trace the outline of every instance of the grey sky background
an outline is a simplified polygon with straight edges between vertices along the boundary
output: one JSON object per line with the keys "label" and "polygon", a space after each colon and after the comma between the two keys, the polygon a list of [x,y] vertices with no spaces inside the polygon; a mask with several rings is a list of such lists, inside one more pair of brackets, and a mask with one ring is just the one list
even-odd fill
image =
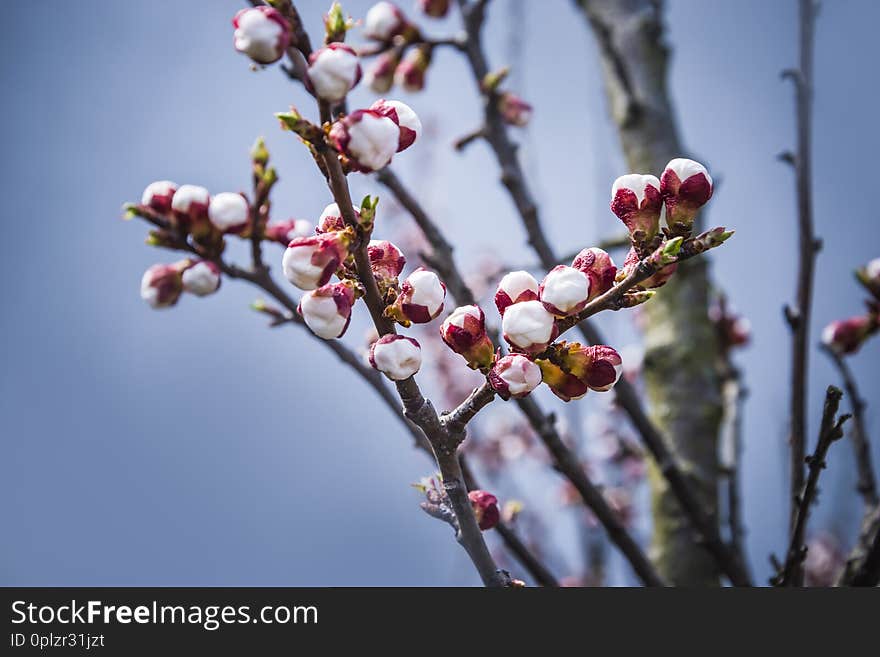
{"label": "grey sky background", "polygon": [[[137,296],[143,269],[176,256],[143,246],[144,226],[119,220],[120,206],[157,178],[205,185],[214,193],[248,188],[248,148],[256,136],[265,135],[282,178],[274,197],[275,216],[316,218],[330,198],[306,152],[271,117],[293,103],[311,113],[308,97],[273,68],[255,74],[232,48],[231,16],[242,5],[234,0],[155,2],[14,3],[4,9],[9,30],[0,44],[3,89],[3,209],[0,404],[0,515],[6,539],[0,545],[0,585],[442,585],[478,582],[447,527],[423,515],[408,484],[431,471],[426,457],[413,450],[394,418],[315,341],[295,328],[273,330],[246,308],[256,293],[227,280],[221,294],[205,299],[186,298],[172,311],[154,313]],[[788,337],[780,307],[793,296],[796,251],[793,176],[774,156],[794,144],[792,92],[778,72],[796,61],[796,2],[670,0],[667,23],[674,52],[671,83],[687,145],[721,181],[708,221],[737,228],[737,236],[713,257],[713,274],[754,327],[754,344],[739,356],[751,394],[746,412],[744,499],[750,558],[761,581],[766,579],[768,553],[784,551]],[[532,126],[520,136],[551,238],[561,253],[581,248],[620,229],[607,206],[611,181],[626,171],[607,115],[592,37],[572,2],[493,1],[487,29],[493,65],[515,62],[514,87],[537,107]],[[816,222],[825,243],[817,267],[814,342],[826,321],[860,312],[862,297],[850,270],[878,254],[876,193],[870,182],[877,149],[876,30],[880,6],[870,0],[824,1],[817,33],[815,128]],[[465,262],[490,249],[516,262],[531,261],[514,210],[498,183],[496,163],[482,144],[459,156],[446,145],[478,124],[479,107],[469,75],[456,53],[440,52],[431,68],[427,92],[401,98],[412,105],[436,134],[430,155],[415,147],[396,158],[395,167],[443,224]],[[814,527],[834,528],[849,538],[859,513],[849,444],[835,445]],[[869,404],[869,428],[877,435],[878,352],[876,339],[851,363]],[[823,387],[837,380],[823,355],[813,350],[810,436],[816,431]],[[299,2],[308,30],[317,35],[327,3]],[[437,36],[457,30],[456,14],[447,22],[423,22]],[[630,333],[626,316],[601,323],[616,336]],[[373,93],[361,86],[351,95],[353,105],[372,103]],[[344,9],[361,18],[371,3],[349,1]],[[371,179],[360,179],[356,192],[378,191]],[[349,336],[356,345],[366,324],[357,321]],[[269,255],[280,266],[281,248]]]}

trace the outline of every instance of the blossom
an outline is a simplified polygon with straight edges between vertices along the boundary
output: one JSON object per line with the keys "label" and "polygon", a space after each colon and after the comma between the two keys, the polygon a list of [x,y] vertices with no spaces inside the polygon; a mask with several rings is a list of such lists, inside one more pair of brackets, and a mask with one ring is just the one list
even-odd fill
{"label": "blossom", "polygon": [[199,296],[206,296],[215,292],[219,289],[221,282],[221,273],[218,265],[211,261],[207,260],[200,260],[192,263],[182,272],[182,286],[184,291]]}
{"label": "blossom", "polygon": [[464,357],[472,369],[482,369],[490,367],[494,359],[494,347],[486,332],[484,314],[481,308],[475,305],[457,307],[442,323],[440,331],[442,339],[450,349]]}
{"label": "blossom", "polygon": [[384,114],[375,110],[357,110],[334,122],[330,130],[329,137],[335,148],[348,157],[354,169],[367,173],[381,169],[388,165],[399,146],[401,135],[396,114]]}
{"label": "blossom", "polygon": [[332,339],[341,337],[345,332],[350,322],[351,310],[355,300],[353,289],[349,284],[341,282],[324,285],[303,295],[297,310],[311,331],[316,335],[324,339]]}
{"label": "blossom", "polygon": [[211,223],[222,232],[236,233],[242,231],[247,225],[249,221],[249,206],[246,198],[240,194],[228,192],[223,192],[211,198],[208,210],[208,216]]}
{"label": "blossom", "polygon": [[156,264],[147,269],[142,278],[140,292],[141,298],[153,308],[158,309],[172,306],[177,303],[183,290],[182,277],[182,269],[189,264],[189,260],[182,263],[166,264]]}
{"label": "blossom", "polygon": [[348,254],[349,239],[343,233],[327,233],[313,236],[297,238],[291,241],[283,256],[282,267],[286,278],[294,285],[303,290],[313,290],[326,284]]}
{"label": "blossom", "polygon": [[528,353],[537,353],[543,351],[554,338],[556,333],[555,318],[544,306],[541,301],[534,300],[513,304],[507,308],[502,318],[502,330],[505,340],[519,350]]}
{"label": "blossom", "polygon": [[398,124],[400,133],[397,152],[403,151],[413,144],[422,131],[422,123],[413,109],[401,101],[380,99],[375,102],[369,109],[374,110],[385,116],[388,116]]}
{"label": "blossom", "polygon": [[590,278],[583,272],[570,266],[560,265],[550,271],[539,286],[539,297],[545,308],[551,313],[558,317],[563,317],[576,314],[586,306],[590,293]]}
{"label": "blossom", "polygon": [[603,294],[613,287],[617,272],[617,268],[609,254],[600,248],[590,247],[582,250],[573,261],[572,266],[587,275],[590,281],[589,300]]}
{"label": "blossom", "polygon": [[236,50],[246,55],[259,64],[270,64],[279,60],[284,54],[290,44],[291,32],[289,24],[280,12],[272,7],[263,5],[256,7],[242,9],[234,17],[232,23],[235,28],[234,35],[234,46]]}
{"label": "blossom", "polygon": [[310,55],[307,73],[308,84],[318,98],[331,102],[338,102],[344,99],[348,92],[357,84],[361,77],[361,69],[358,56],[352,48],[342,43],[334,42],[317,50]]}
{"label": "blossom", "polygon": [[538,283],[532,275],[526,271],[520,270],[507,273],[501,280],[498,285],[494,299],[497,308],[500,314],[504,314],[506,307],[519,302],[538,299],[539,287]]}
{"label": "blossom", "polygon": [[400,335],[390,334],[382,337],[371,345],[369,359],[371,366],[380,371],[390,379],[396,381],[404,380],[412,376],[419,371],[421,364],[421,349],[419,343],[414,339]]}
{"label": "blossom", "polygon": [[497,504],[498,500],[494,495],[482,490],[475,490],[468,493],[469,498],[479,527],[483,531],[491,529],[497,525],[500,519],[500,514]]}
{"label": "blossom", "polygon": [[654,175],[628,174],[616,179],[612,186],[611,197],[611,210],[625,225],[629,231],[633,244],[640,252],[654,247],[659,232],[662,204],[661,183]]}
{"label": "blossom", "polygon": [[171,210],[172,199],[178,187],[174,182],[163,180],[151,183],[145,189],[142,195],[141,204],[149,207],[157,212],[165,214]]}
{"label": "blossom", "polygon": [[394,317],[397,321],[406,326],[413,322],[418,324],[430,322],[442,312],[446,293],[446,287],[435,273],[423,267],[419,267],[404,280],[400,287],[400,291],[394,303],[385,311],[388,315]]}
{"label": "blossom", "polygon": [[526,396],[540,384],[542,380],[541,368],[523,354],[513,354],[501,358],[493,365],[488,375],[489,383],[502,399],[517,398]]}
{"label": "blossom", "polygon": [[666,206],[666,222],[673,235],[689,235],[698,209],[711,198],[713,191],[713,181],[706,168],[696,161],[684,158],[675,158],[668,163],[661,177],[660,191]]}

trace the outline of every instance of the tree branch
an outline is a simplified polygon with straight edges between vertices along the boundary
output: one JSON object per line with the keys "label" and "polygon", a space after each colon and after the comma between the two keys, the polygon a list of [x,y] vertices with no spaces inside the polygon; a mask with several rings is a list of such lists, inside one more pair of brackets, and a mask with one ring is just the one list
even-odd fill
{"label": "tree branch", "polygon": [[740,490],[740,479],[742,444],[742,409],[747,393],[742,381],[740,372],[731,362],[729,354],[725,354],[722,360],[721,369],[722,394],[724,402],[724,408],[721,433],[721,438],[724,454],[722,464],[726,481],[727,501],[727,519],[730,535],[731,548],[744,570],[748,570],[745,545],[745,530],[742,517]]}
{"label": "tree branch", "polygon": [[838,586],[877,586],[880,582],[880,504],[870,512],[865,515],[859,537],[855,546],[847,561],[846,566],[838,581]]}

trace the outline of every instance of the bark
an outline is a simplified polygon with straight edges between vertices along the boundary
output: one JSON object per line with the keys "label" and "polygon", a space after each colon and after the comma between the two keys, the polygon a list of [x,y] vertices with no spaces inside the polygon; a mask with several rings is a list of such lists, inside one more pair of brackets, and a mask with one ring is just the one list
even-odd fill
{"label": "bark", "polygon": [[[706,511],[716,524],[719,477],[718,435],[722,409],[719,377],[715,366],[720,352],[717,338],[708,318],[709,276],[704,258],[682,264],[674,276],[643,309],[646,317],[645,342],[645,377],[653,419],[689,475]],[[630,171],[659,175],[670,159],[685,155],[667,85],[669,51],[663,40],[661,5],[658,0],[579,0],[599,46],[610,109]],[[695,542],[687,521],[661,473],[653,466],[650,475],[654,524],[651,552],[662,577],[675,585],[718,585],[720,576],[716,562],[702,546]]]}

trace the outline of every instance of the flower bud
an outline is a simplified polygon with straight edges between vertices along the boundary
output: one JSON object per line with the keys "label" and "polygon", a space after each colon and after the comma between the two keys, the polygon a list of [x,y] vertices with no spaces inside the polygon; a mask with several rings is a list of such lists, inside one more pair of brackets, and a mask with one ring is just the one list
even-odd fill
{"label": "flower bud", "polygon": [[557,397],[566,402],[579,399],[586,395],[589,390],[588,386],[575,376],[565,371],[557,364],[547,359],[540,359],[535,362],[540,366],[543,381]]}
{"label": "flower bud", "polygon": [[[343,231],[346,227],[346,223],[338,206],[335,202],[326,206],[319,218],[316,230],[318,234]],[[360,214],[357,208],[353,208],[357,220],[360,220]]]}
{"label": "flower bud", "polygon": [[370,89],[378,94],[384,94],[391,90],[393,86],[395,71],[400,62],[400,57],[397,49],[392,49],[378,55],[374,61],[367,70],[365,74],[365,80]]}
{"label": "flower bud", "polygon": [[510,272],[503,277],[498,285],[494,299],[498,311],[503,316],[506,308],[513,304],[531,300],[537,300],[539,296],[539,285],[533,276],[525,270]]}
{"label": "flower bud", "polygon": [[590,300],[606,292],[613,287],[617,272],[617,268],[609,254],[600,248],[592,247],[582,250],[574,259],[572,266],[588,276],[590,283],[590,291],[589,296]]}
{"label": "flower bud", "polygon": [[415,339],[399,335],[390,334],[384,336],[372,344],[370,349],[369,360],[372,367],[380,371],[393,381],[405,380],[418,372],[421,365],[421,351],[419,343]]}
{"label": "flower bud", "polygon": [[265,227],[265,238],[280,243],[286,246],[291,241],[299,237],[306,237],[315,234],[315,230],[311,222],[305,219],[295,219],[291,218],[286,220],[271,222]]}
{"label": "flower bud", "polygon": [[[666,266],[648,278],[639,283],[640,286],[650,289],[659,288],[666,284],[679,267],[677,262]],[[639,256],[635,249],[631,248],[626,257],[624,263],[623,268],[618,277],[620,279],[629,275],[638,264],[640,260]]]}
{"label": "flower bud", "polygon": [[429,48],[425,47],[413,47],[407,51],[395,72],[395,83],[408,92],[412,93],[420,91],[424,88],[426,80],[426,72],[430,64],[431,57]]}
{"label": "flower bud", "polygon": [[422,131],[422,124],[416,113],[407,105],[401,101],[380,99],[369,108],[395,121],[399,125],[400,134],[397,152],[401,152],[413,144]]}
{"label": "flower bud", "polygon": [[343,282],[324,285],[303,295],[297,310],[311,331],[316,335],[324,339],[333,339],[341,337],[345,332],[350,322],[351,310],[355,300],[354,291],[350,285]]}
{"label": "flower bud", "polygon": [[482,490],[474,490],[468,494],[479,528],[484,531],[491,529],[497,525],[500,518],[500,514],[497,504],[497,498],[492,494]]}
{"label": "flower bud", "polygon": [[166,180],[154,182],[147,186],[143,193],[141,203],[142,205],[147,206],[159,213],[166,214],[171,211],[172,199],[177,189],[176,183]]}
{"label": "flower bud", "polygon": [[223,233],[240,233],[249,223],[249,206],[246,198],[239,193],[223,192],[211,198],[208,210],[208,216],[212,224]]}
{"label": "flower bud", "polygon": [[286,278],[293,284],[303,290],[313,290],[326,284],[348,254],[349,238],[343,233],[327,233],[313,236],[297,238],[291,241],[283,256],[282,266]]}
{"label": "flower bud", "polygon": [[847,319],[835,321],[826,326],[822,333],[821,339],[823,344],[840,356],[856,353],[867,338],[878,330],[878,318],[872,315],[851,317]]}
{"label": "flower bud", "polygon": [[526,396],[540,384],[542,380],[541,368],[525,356],[520,354],[512,354],[499,359],[493,366],[488,375],[489,383],[502,399],[519,398]]}
{"label": "flower bud", "polygon": [[534,300],[513,304],[506,309],[502,318],[502,330],[505,340],[514,347],[521,351],[528,353],[538,353],[544,350],[552,341],[557,333],[554,316],[547,311],[541,301]]}
{"label": "flower bud", "polygon": [[666,222],[673,235],[689,236],[698,209],[711,198],[713,191],[713,181],[706,168],[701,164],[687,158],[675,158],[668,163],[661,177],[660,190],[666,206]]}
{"label": "flower bud", "polygon": [[447,14],[450,6],[450,0],[419,0],[419,6],[422,12],[428,16],[434,18],[442,18]]}
{"label": "flower bud", "polygon": [[869,292],[880,302],[880,258],[875,258],[856,271],[856,277]]}
{"label": "flower bud", "polygon": [[389,241],[381,240],[371,240],[368,245],[367,252],[373,274],[379,281],[391,281],[397,278],[401,272],[406,262],[406,259],[398,247]]}
{"label": "flower bud", "polygon": [[153,308],[158,309],[172,306],[177,303],[183,290],[182,278],[181,274],[184,267],[189,264],[189,260],[182,263],[166,264],[156,264],[147,269],[142,278],[140,292],[141,298]]}
{"label": "flower bud", "polygon": [[523,127],[527,125],[532,117],[533,111],[532,106],[524,101],[518,96],[510,92],[503,92],[498,99],[498,110],[504,122],[512,126]]}
{"label": "flower bud", "polygon": [[559,398],[569,401],[583,397],[589,389],[601,392],[610,390],[618,380],[622,369],[622,359],[614,349],[605,345],[585,346],[575,342],[555,345],[547,359],[537,360],[542,372],[543,380]]}
{"label": "flower bud", "polygon": [[218,265],[211,261],[205,260],[200,260],[193,263],[184,270],[182,274],[182,284],[183,288],[186,292],[200,296],[206,296],[215,292],[219,289],[221,282],[221,273]]}
{"label": "flower bud", "polygon": [[659,230],[662,201],[660,191],[661,183],[654,175],[629,174],[617,178],[613,184],[611,195],[611,211],[627,226],[633,244],[640,252],[654,247]]}
{"label": "flower bud", "polygon": [[330,140],[338,151],[348,157],[354,169],[366,173],[381,169],[390,163],[393,156],[397,151],[400,140],[400,130],[396,120],[396,115],[384,115],[375,110],[357,110],[333,123],[329,135]]}
{"label": "flower bud", "polygon": [[412,323],[422,324],[430,322],[442,312],[446,293],[446,288],[435,272],[419,267],[406,278],[401,285],[400,291],[394,303],[386,310],[386,314],[406,326]]}
{"label": "flower bud", "polygon": [[234,34],[234,46],[236,50],[246,55],[259,64],[270,64],[279,60],[284,54],[290,44],[291,32],[289,24],[280,12],[272,7],[261,5],[261,6],[243,9],[236,14],[232,22],[235,29]]}
{"label": "flower bud", "polygon": [[368,10],[364,19],[364,36],[377,41],[388,42],[395,36],[403,34],[409,29],[410,25],[402,11],[394,3],[383,1],[375,4]]}
{"label": "flower bud", "polygon": [[207,218],[210,195],[205,187],[186,184],[179,187],[174,193],[171,204],[171,208],[178,223],[185,228],[204,222]]}
{"label": "flower bud", "polygon": [[563,265],[557,265],[544,278],[539,288],[539,297],[545,308],[557,317],[564,317],[579,313],[587,304],[590,293],[590,280],[586,274],[575,268]]}
{"label": "flower bud", "polygon": [[494,360],[495,353],[493,345],[486,332],[484,314],[481,308],[475,305],[469,305],[456,308],[442,323],[440,331],[442,339],[450,349],[464,357],[472,369],[484,369],[490,367]]}
{"label": "flower bud", "polygon": [[361,77],[361,69],[358,56],[352,48],[342,43],[334,42],[317,50],[310,55],[307,76],[308,85],[318,98],[330,102],[338,102],[344,99],[348,92],[357,84]]}

